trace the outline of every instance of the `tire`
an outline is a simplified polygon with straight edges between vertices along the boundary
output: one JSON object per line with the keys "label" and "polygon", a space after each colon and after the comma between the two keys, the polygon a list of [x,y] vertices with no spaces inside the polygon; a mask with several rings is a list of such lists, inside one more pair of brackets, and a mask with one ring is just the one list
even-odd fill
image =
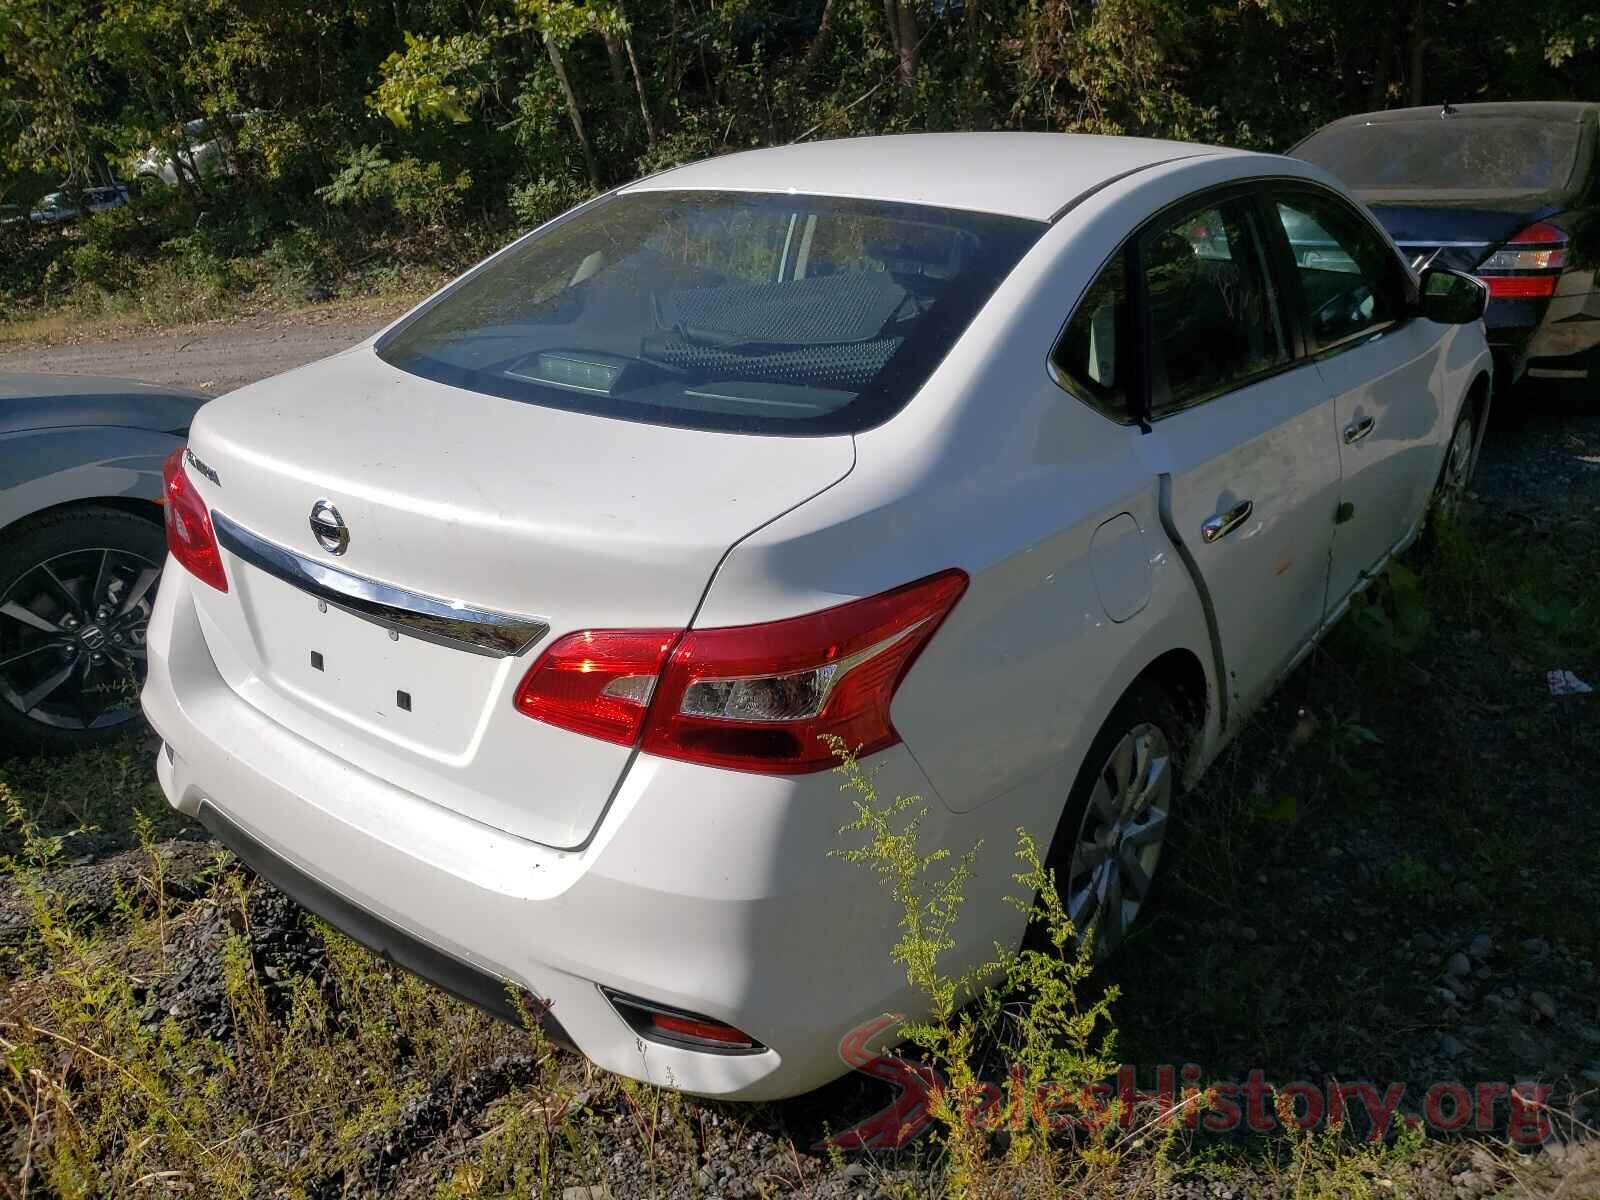
{"label": "tire", "polygon": [[1138,682],[1116,705],[1091,745],[1069,795],[1046,862],[1055,872],[1056,884],[1080,937],[1092,936],[1094,957],[1103,960],[1116,950],[1151,893],[1173,817],[1189,727],[1170,695],[1161,687],[1147,680]]}
{"label": "tire", "polygon": [[0,535],[0,742],[13,753],[69,753],[142,728],[138,694],[145,676],[145,634],[167,548],[162,525],[124,510],[86,505],[55,510],[20,522]]}
{"label": "tire", "polygon": [[1430,517],[1448,519],[1458,511],[1475,469],[1474,451],[1477,435],[1477,409],[1470,396],[1464,402],[1451,436],[1429,506]]}

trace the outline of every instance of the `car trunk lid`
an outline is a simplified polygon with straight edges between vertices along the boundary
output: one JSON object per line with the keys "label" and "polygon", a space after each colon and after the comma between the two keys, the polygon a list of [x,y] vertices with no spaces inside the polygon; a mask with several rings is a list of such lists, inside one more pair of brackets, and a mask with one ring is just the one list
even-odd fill
{"label": "car trunk lid", "polygon": [[686,627],[723,554],[745,534],[844,478],[855,461],[850,437],[758,437],[673,428],[561,411],[466,391],[407,375],[362,348],[223,397],[202,410],[191,435],[191,478],[213,511],[227,562],[230,592],[195,587],[202,627],[220,671],[240,695],[295,732],[371,773],[497,828],[554,846],[580,845],[594,828],[627,764],[632,750],[532,721],[512,707],[516,686],[545,645],[576,629]]}
{"label": "car trunk lid", "polygon": [[1556,212],[1543,195],[1529,194],[1494,197],[1476,197],[1457,203],[1447,195],[1399,202],[1380,192],[1361,196],[1413,265],[1428,264],[1470,271],[1518,232]]}

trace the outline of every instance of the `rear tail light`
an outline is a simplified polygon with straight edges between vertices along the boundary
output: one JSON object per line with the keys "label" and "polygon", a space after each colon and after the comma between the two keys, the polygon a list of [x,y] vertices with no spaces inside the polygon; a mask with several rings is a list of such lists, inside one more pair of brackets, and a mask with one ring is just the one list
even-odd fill
{"label": "rear tail light", "polygon": [[1477,269],[1494,298],[1541,298],[1553,295],[1559,273],[1565,265],[1568,240],[1564,230],[1547,222],[1537,222],[1520,232],[1482,262]]}
{"label": "rear tail light", "polygon": [[681,634],[677,631],[586,631],[565,636],[544,652],[522,682],[514,701],[522,713],[556,726],[623,745],[637,743],[656,682],[669,650]]}
{"label": "rear tail light", "polygon": [[1546,298],[1554,295],[1558,275],[1484,275],[1481,280],[1487,285],[1491,298]]}
{"label": "rear tail light", "polygon": [[968,578],[960,571],[949,571],[898,589],[809,615],[760,625],[688,631],[671,654],[644,736],[643,749],[654,754],[713,765],[771,773],[803,773],[830,768],[838,762],[826,739],[831,734],[865,755],[899,741],[888,712],[901,679],[965,589]]}
{"label": "rear tail light", "polygon": [[645,751],[665,757],[761,773],[796,774],[825,770],[838,762],[827,740],[832,735],[865,755],[900,741],[888,714],[898,684],[968,585],[964,572],[951,570],[882,594],[800,617],[758,625],[689,631],[589,632],[567,636],[542,655],[520,686],[515,703],[526,715],[623,744],[641,740]]}
{"label": "rear tail light", "polygon": [[169,455],[163,466],[163,502],[168,548],[173,557],[197,579],[224,593],[229,590],[218,544],[207,507],[184,469],[185,448],[180,447]]}

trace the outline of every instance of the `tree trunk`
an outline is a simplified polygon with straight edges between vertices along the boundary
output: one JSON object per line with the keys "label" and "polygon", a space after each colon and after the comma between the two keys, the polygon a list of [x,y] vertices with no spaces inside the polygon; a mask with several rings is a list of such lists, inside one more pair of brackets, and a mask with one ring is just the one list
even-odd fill
{"label": "tree trunk", "polygon": [[622,42],[616,33],[608,29],[603,29],[602,36],[608,58],[608,63],[612,82],[618,91],[626,90],[627,84],[626,76],[627,72]]}
{"label": "tree trunk", "polygon": [[813,72],[830,36],[835,0],[826,0],[820,19],[818,28],[804,56],[801,71],[802,77],[809,77]]}
{"label": "tree trunk", "polygon": [[963,74],[962,118],[965,128],[992,128],[992,118],[981,82],[983,66],[982,43],[980,35],[980,0],[965,0],[963,21],[966,46],[966,63]]}
{"label": "tree trunk", "polygon": [[657,141],[656,132],[652,118],[641,73],[630,37],[624,37],[623,41],[628,61],[631,67],[636,92],[647,135],[647,142],[653,149]]}
{"label": "tree trunk", "polygon": [[677,57],[679,22],[678,0],[671,0],[670,23],[666,77],[666,91],[669,96],[675,96],[678,91],[678,61]]}
{"label": "tree trunk", "polygon": [[909,0],[885,0],[886,16],[890,19],[893,31],[893,42],[898,58],[898,81],[903,102],[909,102],[914,92],[919,63],[919,38],[914,11]]}
{"label": "tree trunk", "polygon": [[1424,16],[1425,0],[1415,0],[1409,47],[1410,68],[1409,88],[1410,102],[1414,107],[1426,104],[1425,76],[1424,67],[1426,42]]}
{"label": "tree trunk", "polygon": [[600,183],[596,161],[586,132],[576,96],[565,68],[559,48],[554,38],[545,32],[543,39],[553,68],[562,90],[573,129],[580,146],[589,180],[592,186],[599,189]]}
{"label": "tree trunk", "polygon": [[1367,106],[1368,110],[1377,110],[1386,107],[1387,95],[1394,52],[1392,43],[1380,32],[1377,55],[1374,67],[1374,75]]}

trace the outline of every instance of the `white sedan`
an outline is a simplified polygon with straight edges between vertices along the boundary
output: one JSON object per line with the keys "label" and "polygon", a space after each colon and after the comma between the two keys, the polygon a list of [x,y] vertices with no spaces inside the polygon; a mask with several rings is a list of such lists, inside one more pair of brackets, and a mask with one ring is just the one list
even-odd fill
{"label": "white sedan", "polygon": [[[840,1038],[877,1014],[919,1010],[890,951],[897,914],[871,874],[829,855],[849,814],[825,735],[859,746],[883,796],[922,795],[929,841],[961,850],[983,841],[952,970],[1021,935],[1009,854],[1019,825],[1048,845],[1074,916],[1113,949],[1145,899],[1182,792],[1379,567],[1418,534],[1433,497],[1467,480],[1491,393],[1481,283],[1446,271],[1412,275],[1380,228],[1328,175],[1300,161],[1177,143],[1038,133],[854,139],[737,154],[660,173],[589,202],[499,252],[366,344],[207,404],[167,470],[170,565],[150,625],[146,713],[166,744],[158,765],[164,793],[269,879],[358,938],[490,1010],[509,1012],[508,984],[547,1005],[546,1028],[609,1070],[705,1094],[756,1100],[804,1092],[844,1072]],[[1338,252],[1297,254],[1305,236]]]}

